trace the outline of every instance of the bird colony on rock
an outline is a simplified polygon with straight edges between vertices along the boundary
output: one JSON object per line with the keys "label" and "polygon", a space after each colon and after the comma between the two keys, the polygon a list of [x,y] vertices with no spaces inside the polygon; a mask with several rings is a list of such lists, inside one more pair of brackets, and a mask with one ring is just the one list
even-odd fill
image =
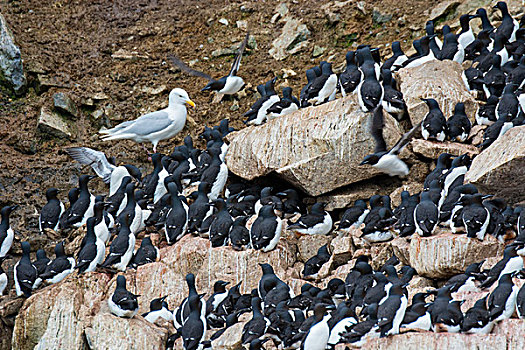
{"label": "bird colony on rock", "polygon": [[[168,340],[169,349],[180,336],[186,350],[208,347],[245,312],[253,314],[242,331],[242,343],[260,350],[268,340],[287,348],[318,349],[333,348],[339,343],[363,344],[367,339],[398,334],[402,328],[488,334],[496,322],[512,317],[515,310],[520,318],[525,318],[525,287],[515,287],[513,278],[521,276],[525,251],[525,209],[508,205],[504,199],[480,193],[474,185],[463,182],[471,161],[468,155],[453,156],[444,152],[438,158],[434,169],[426,178],[421,193],[402,192],[400,205],[392,209],[390,196],[378,195],[360,199],[343,213],[335,230],[344,235],[353,227],[361,229],[361,238],[371,244],[414,235],[431,237],[438,226],[449,227],[452,232],[480,241],[490,234],[502,242],[513,241],[505,249],[503,258],[490,270],[481,270],[483,262],[470,265],[465,272],[450,279],[443,287],[416,294],[409,305],[406,290],[416,272],[411,266],[395,267],[400,262],[394,257],[377,272],[372,269],[367,255],[360,256],[345,281],[333,278],[324,290],[306,282],[298,295],[274,273],[271,265],[261,264],[263,275],[257,288],[246,294],[240,294],[240,283],[226,290],[227,282],[217,281],[208,300],[196,291],[194,274],[187,274],[188,297],[172,312],[163,297],[150,301],[150,311],[142,316],[151,323],[163,319],[174,324],[176,331]],[[46,191],[47,204],[42,208],[39,219],[39,230],[68,230],[86,225],[86,232],[75,258],[64,253],[64,242],[57,243],[52,261],[41,248],[31,262],[29,242],[22,242],[23,257],[15,264],[13,277],[17,295],[27,297],[42,284],[58,283],[76,270],[80,273],[100,270],[113,273],[159,260],[159,251],[147,234],[135,251],[136,235],[145,230],[162,232],[168,245],[173,245],[187,234],[209,238],[211,247],[231,246],[235,250],[254,249],[266,252],[274,249],[287,230],[298,236],[330,234],[334,226],[332,215],[325,210],[325,203],[316,203],[307,211],[300,193],[292,188],[262,187],[250,182],[230,178],[224,160],[229,146],[222,140],[232,130],[226,119],[213,128],[206,127],[199,137],[206,141],[206,149],[197,149],[189,136],[168,155],[155,152],[158,144],[179,134],[186,122],[186,105],[195,106],[184,90],[177,88],[170,91],[168,107],[100,132],[104,141],[129,139],[139,143],[152,142],[154,154],[150,154],[153,170],[144,177],[136,166],[129,164],[119,165],[102,152],[85,147],[66,148],[70,156],[82,164],[89,165],[109,187],[108,194],[95,196],[88,185],[96,176],[80,175],[78,188],[69,190],[67,209],[60,200],[58,189],[51,188]],[[258,125],[297,110],[331,101],[338,95],[357,94],[360,108],[370,115],[375,148],[360,164],[372,166],[391,176],[405,177],[411,170],[398,156],[411,139],[420,135],[426,140],[467,142],[474,118],[479,125],[487,125],[480,148],[485,149],[511,128],[524,124],[525,94],[522,89],[525,78],[525,27],[510,16],[505,2],[497,2],[503,18],[499,27],[493,27],[484,9],[460,17],[461,31],[454,35],[446,25],[442,31],[442,43],[431,21],[426,24],[426,35],[412,42],[417,53],[409,57],[403,53],[399,42],[392,43],[392,56],[382,62],[378,50],[365,44],[346,54],[346,68],[339,75],[332,72],[332,63],[324,62],[306,71],[307,82],[297,99],[289,87],[284,88],[280,98],[275,91],[276,78],[256,87],[261,96],[244,115],[248,125]],[[473,119],[468,117],[463,103],[457,103],[451,117],[444,116],[437,101],[431,98],[423,99],[428,107],[428,114],[389,149],[383,137],[384,118],[391,116],[397,120],[409,120],[407,108],[393,74],[399,69],[416,67],[433,60],[472,61],[462,75],[466,86],[483,104]],[[210,80],[202,90],[230,96],[243,88],[244,82],[237,74],[249,34],[240,47],[228,76],[216,80],[187,66],[175,56],[171,61],[185,72]],[[134,317],[138,311],[138,296],[126,290],[126,278],[119,274],[115,291],[108,300],[109,310],[118,317]],[[7,206],[1,209],[0,238],[0,262],[5,259],[12,245],[14,234],[8,219],[17,206]],[[332,254],[326,244],[304,264],[303,277],[314,279]],[[464,314],[460,308],[462,300],[453,300],[451,293],[488,288],[496,283],[497,287],[480,299]],[[481,18],[482,30],[475,36],[468,22],[475,18]],[[0,267],[0,293],[5,293],[8,277]]]}

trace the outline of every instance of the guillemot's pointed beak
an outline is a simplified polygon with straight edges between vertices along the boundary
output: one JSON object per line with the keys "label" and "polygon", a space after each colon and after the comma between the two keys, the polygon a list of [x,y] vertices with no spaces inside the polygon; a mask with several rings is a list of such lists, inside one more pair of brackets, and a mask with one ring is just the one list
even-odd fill
{"label": "guillemot's pointed beak", "polygon": [[194,108],[195,107],[195,103],[191,100],[190,99],[186,100],[186,103],[189,105]]}

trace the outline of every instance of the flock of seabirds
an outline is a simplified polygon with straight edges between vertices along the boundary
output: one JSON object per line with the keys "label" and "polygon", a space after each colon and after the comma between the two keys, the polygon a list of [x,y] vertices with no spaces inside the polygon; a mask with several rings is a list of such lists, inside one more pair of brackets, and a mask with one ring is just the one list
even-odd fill
{"label": "flock of seabirds", "polygon": [[[211,295],[207,300],[196,290],[194,274],[187,274],[188,296],[172,311],[163,297],[151,301],[151,311],[143,315],[150,323],[162,319],[173,323],[177,331],[167,340],[169,349],[180,336],[185,350],[211,348],[211,340],[217,338],[244,313],[253,313],[242,333],[242,342],[254,350],[262,349],[269,340],[281,348],[310,350],[333,349],[337,343],[349,343],[359,347],[371,338],[398,334],[402,328],[426,330],[488,334],[496,323],[514,315],[525,319],[525,289],[514,285],[513,278],[521,276],[525,251],[525,209],[508,205],[505,200],[480,193],[474,185],[462,183],[471,161],[468,155],[454,156],[444,153],[439,156],[435,169],[427,176],[422,193],[403,192],[401,204],[393,209],[388,195],[375,195],[368,199],[358,200],[342,214],[336,229],[342,235],[353,226],[362,229],[362,238],[372,244],[415,234],[428,238],[438,226],[449,227],[452,232],[480,240],[491,234],[502,242],[508,242],[502,259],[491,269],[482,269],[483,261],[470,265],[465,272],[451,278],[441,288],[414,295],[409,306],[407,288],[416,272],[410,265],[395,269],[399,262],[394,255],[379,271],[372,270],[368,256],[360,256],[345,281],[334,277],[323,290],[306,282],[298,296],[276,275],[269,264],[261,264],[263,274],[257,288],[245,295],[240,292],[240,283],[227,289],[228,282],[216,281]],[[23,255],[14,267],[12,275],[17,295],[27,297],[40,286],[57,283],[73,272],[82,273],[98,270],[117,272],[156,261],[160,253],[147,235],[135,251],[136,235],[148,227],[162,232],[170,246],[187,234],[210,238],[212,248],[228,245],[237,250],[249,248],[266,252],[275,248],[284,230],[292,231],[299,235],[327,235],[333,230],[334,222],[324,203],[316,203],[307,211],[300,194],[292,188],[277,193],[270,187],[261,187],[245,181],[228,182],[228,170],[224,160],[228,147],[223,138],[233,130],[226,119],[213,128],[206,127],[200,137],[206,140],[206,150],[196,149],[190,136],[169,155],[156,153],[157,142],[174,137],[183,129],[186,119],[186,105],[195,106],[184,89],[176,88],[169,93],[169,107],[101,131],[103,140],[131,139],[139,143],[151,142],[153,171],[144,177],[136,166],[128,164],[118,166],[102,152],[85,147],[73,147],[66,150],[73,159],[90,166],[109,186],[108,194],[96,196],[89,191],[89,182],[95,175],[80,175],[78,188],[70,189],[68,209],[58,198],[58,189],[47,189],[47,203],[40,212],[39,230],[65,230],[87,226],[77,257],[66,256],[62,241],[55,246],[55,259],[49,259],[43,249],[36,250],[36,260],[31,261],[29,242],[21,242]],[[460,17],[461,31],[455,35],[447,25],[442,30],[443,43],[435,33],[432,22],[427,23],[425,36],[413,42],[416,53],[410,57],[404,54],[398,41],[392,44],[393,55],[382,62],[378,50],[364,45],[346,55],[346,70],[334,75],[330,63],[324,62],[306,72],[308,82],[296,99],[289,87],[283,89],[281,98],[274,90],[275,79],[256,87],[261,96],[245,114],[248,124],[256,125],[311,105],[318,105],[334,99],[336,95],[357,94],[360,107],[372,117],[371,134],[376,143],[375,151],[362,161],[392,176],[406,176],[410,169],[398,156],[403,147],[418,133],[429,140],[466,142],[472,125],[461,102],[457,104],[453,115],[447,119],[434,99],[423,99],[430,109],[426,117],[389,149],[382,135],[384,111],[399,121],[408,117],[407,109],[392,73],[403,67],[416,67],[432,60],[473,61],[462,77],[469,90],[483,102],[475,118],[477,124],[487,125],[481,147],[486,148],[510,128],[524,124],[525,96],[522,89],[525,79],[525,17],[519,22],[511,17],[503,1],[495,6],[502,14],[500,26],[493,27],[484,8]],[[236,94],[245,84],[237,74],[248,38],[248,34],[241,46],[228,76],[215,80],[206,74],[192,69],[175,57],[170,57],[183,71],[210,80],[203,90],[225,95]],[[138,311],[137,296],[127,290],[125,277],[119,274],[115,291],[108,300],[110,311],[118,317],[134,317]],[[0,262],[8,256],[14,236],[8,217],[18,206],[7,206],[1,209],[0,238]],[[496,283],[497,287],[489,292],[464,314],[461,309],[462,300],[453,300],[452,293],[460,291],[483,291]],[[304,264],[303,277],[315,279],[319,270],[331,257],[326,245]],[[476,36],[468,23],[475,18],[481,18],[482,29]],[[5,290],[9,279],[0,266],[0,296]],[[214,329],[211,339],[205,335]]]}

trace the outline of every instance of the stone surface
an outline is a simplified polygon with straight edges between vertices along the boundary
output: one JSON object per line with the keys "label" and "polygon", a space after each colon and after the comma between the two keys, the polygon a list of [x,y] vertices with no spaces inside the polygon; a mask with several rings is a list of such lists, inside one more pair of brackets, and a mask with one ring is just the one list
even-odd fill
{"label": "stone surface", "polygon": [[[99,312],[93,319],[90,326],[85,329],[85,336],[88,347],[93,350],[104,349],[117,349],[121,350],[148,349],[155,350],[164,348],[168,335],[166,329],[155,326],[139,316],[129,319],[117,317],[111,314],[106,302],[103,302]],[[74,349],[65,347],[57,347],[65,349]]]}
{"label": "stone surface", "polygon": [[311,203],[319,201],[327,203],[326,210],[329,211],[346,208],[352,206],[357,199],[369,199],[372,195],[381,194],[394,190],[398,184],[396,183],[395,179],[388,178],[386,181],[365,181],[349,185],[318,197]]}
{"label": "stone surface", "polygon": [[[107,275],[99,273],[88,273],[79,278],[68,277],[63,282],[47,287],[31,296],[24,304],[16,318],[13,334],[13,341],[12,346],[14,350],[21,349],[77,349],[82,348],[84,342],[82,334],[85,325],[89,323],[90,317],[98,312],[102,301],[107,294],[108,283],[110,279]],[[113,349],[118,349],[114,345]]]}
{"label": "stone surface", "polygon": [[465,182],[470,182],[477,186],[480,192],[493,194],[504,198],[511,203],[517,203],[525,200],[525,186],[516,186],[525,183],[525,126],[521,126],[512,128],[499,138],[490,146],[482,152],[474,159],[470,168],[465,177]]}
{"label": "stone surface", "polygon": [[77,116],[78,112],[76,105],[68,95],[62,92],[58,92],[53,95],[53,100],[54,108],[58,111],[73,116]]}
{"label": "stone surface", "polygon": [[491,236],[486,236],[483,241],[468,238],[463,234],[458,235],[444,232],[438,230],[433,236],[426,238],[421,237],[416,234],[412,235],[408,252],[408,260],[411,266],[416,269],[420,276],[431,278],[447,278],[464,271],[469,264],[494,256],[501,256],[503,251],[503,245]]}
{"label": "stone surface", "polygon": [[301,22],[300,20],[289,17],[285,18],[286,22],[283,28],[280,36],[273,41],[272,46],[268,53],[276,60],[282,60],[290,55],[298,52],[308,45],[307,39],[311,34],[306,25]]}
{"label": "stone surface", "polygon": [[397,75],[398,82],[406,103],[412,124],[416,124],[420,122],[428,112],[428,108],[421,98],[434,98],[438,103],[446,119],[453,114],[456,103],[461,102],[465,103],[466,112],[470,120],[474,123],[476,113],[479,105],[468,91],[461,77],[462,71],[462,67],[456,62],[448,60],[442,61],[434,60],[417,67],[400,69]]}
{"label": "stone surface", "polygon": [[455,142],[447,141],[444,142],[432,141],[421,139],[415,139],[410,142],[410,144],[412,147],[412,151],[416,154],[432,159],[437,159],[441,153],[449,153],[454,156],[458,156],[464,154],[469,154],[471,158],[480,153],[479,152],[479,149],[473,145]]}
{"label": "stone surface", "polygon": [[317,250],[322,246],[326,244],[330,244],[333,237],[329,235],[306,235],[300,237],[297,241],[298,256],[298,260],[302,262],[306,262],[310,258],[317,254]]}
{"label": "stone surface", "polygon": [[22,95],[26,89],[26,80],[23,69],[23,64],[20,50],[15,43],[15,39],[9,28],[5,19],[0,12],[0,82],[5,82],[8,87],[12,89],[16,95]]}
{"label": "stone surface", "polygon": [[[226,158],[229,170],[242,177],[250,180],[274,172],[289,182],[311,195],[317,196],[349,184],[373,177],[379,174],[373,167],[358,166],[364,156],[374,151],[374,142],[369,133],[370,118],[358,108],[356,96],[351,95],[320,106],[305,108],[283,117],[277,118],[261,126],[252,126],[228,135],[230,145]],[[398,140],[402,133],[398,124],[391,118],[386,118],[385,137],[387,144],[392,145]]]}
{"label": "stone surface", "polygon": [[52,137],[63,138],[71,138],[73,134],[71,129],[61,116],[51,111],[44,107],[42,107],[38,121],[37,128],[43,133]]}
{"label": "stone surface", "polygon": [[243,328],[246,322],[239,322],[228,328],[225,331],[220,337],[212,342],[212,349],[225,350],[239,350],[243,349],[242,344],[242,334]]}

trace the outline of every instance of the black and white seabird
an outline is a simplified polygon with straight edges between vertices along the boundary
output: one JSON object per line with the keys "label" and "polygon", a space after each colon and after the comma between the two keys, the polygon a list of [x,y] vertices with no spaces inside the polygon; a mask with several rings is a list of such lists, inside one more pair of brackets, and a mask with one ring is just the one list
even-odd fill
{"label": "black and white seabird", "polygon": [[225,300],[228,295],[228,291],[226,290],[226,286],[230,283],[225,281],[219,280],[214,283],[213,293],[210,297],[206,302],[206,315],[208,316],[216,311],[221,303]]}
{"label": "black and white seabird", "polygon": [[[465,14],[460,17],[460,22],[461,30],[457,37],[457,42],[464,48],[468,47],[475,39],[473,32],[470,26],[470,21],[475,18],[480,17],[477,15],[471,15]],[[458,61],[459,64],[463,63]]]}
{"label": "black and white seabird", "polygon": [[81,247],[77,257],[77,263],[76,268],[78,269],[79,273],[95,271],[98,265],[104,261],[105,253],[105,245],[101,238],[97,237],[95,233],[95,223],[96,219],[94,217],[87,219],[86,228],[86,234],[81,243]]}
{"label": "black and white seabird", "polygon": [[429,304],[425,302],[425,299],[428,294],[426,293],[418,293],[413,296],[412,301],[412,306],[407,307],[404,318],[401,325],[401,328],[417,329],[421,329],[427,331],[431,330],[431,326],[432,328],[430,313],[428,312],[428,308]]}
{"label": "black and white seabird", "polygon": [[464,47],[460,43],[459,44],[455,33],[448,33],[444,38],[443,47],[439,54],[438,59],[443,60],[452,60],[461,64],[463,63],[464,58],[465,54],[464,51]]}
{"label": "black and white seabird", "polygon": [[139,308],[137,299],[138,295],[133,294],[126,289],[126,278],[122,275],[117,276],[115,291],[112,296],[108,300],[108,305],[111,313],[119,317],[130,318],[134,317],[137,313]]}
{"label": "black and white seabird", "polygon": [[480,261],[482,262],[472,264],[467,267],[464,273],[459,274],[452,277],[443,285],[448,287],[452,293],[460,292],[458,293],[467,292],[479,292],[479,289],[475,283],[478,278],[481,279],[480,269],[485,260]]}
{"label": "black and white seabird", "polygon": [[188,231],[193,232],[197,231],[201,224],[205,219],[213,214],[213,208],[209,206],[209,202],[208,193],[211,188],[209,184],[205,181],[201,181],[198,186],[197,197],[194,202],[190,204],[188,211]]}
{"label": "black and white seabird", "polygon": [[74,257],[66,257],[64,249],[63,242],[59,242],[55,247],[55,259],[48,264],[44,273],[38,276],[39,278],[43,280],[47,283],[52,284],[57,283],[61,281],[74,270],[76,263]]}
{"label": "black and white seabird", "polygon": [[469,119],[466,114],[465,109],[464,103],[457,103],[454,109],[454,113],[447,121],[447,136],[451,141],[464,142],[466,141],[470,133],[471,129],[471,123]]}
{"label": "black and white seabird", "polygon": [[346,66],[345,70],[339,76],[339,83],[344,93],[352,93],[356,89],[359,84],[361,80],[361,73],[358,68],[355,62],[355,51],[348,51],[345,57],[346,61]]}
{"label": "black and white seabird", "polygon": [[525,319],[525,285],[523,285],[518,292],[516,299],[516,308],[517,314],[519,319]]}
{"label": "black and white seabird", "polygon": [[463,206],[462,215],[462,220],[467,233],[467,237],[472,238],[476,237],[480,240],[483,240],[490,221],[490,213],[483,205],[483,194],[475,194],[473,195],[466,195],[461,197],[460,201]]}
{"label": "black and white seabird", "polygon": [[42,209],[40,213],[39,220],[39,228],[40,232],[47,228],[51,229],[55,231],[58,229],[59,219],[62,214],[65,210],[63,203],[57,198],[58,192],[57,188],[51,188],[46,191],[46,196],[47,202]]}
{"label": "black and white seabird", "polygon": [[382,68],[389,69],[394,72],[403,67],[404,62],[408,60],[408,58],[404,53],[401,48],[400,42],[398,41],[394,41],[391,46],[393,55],[383,63]]}
{"label": "black and white seabird", "polygon": [[226,245],[229,235],[230,229],[233,223],[233,219],[227,209],[226,202],[221,198],[220,198],[213,201],[213,204],[217,210],[217,212],[214,216],[209,229],[209,236],[212,247],[220,247]]}
{"label": "black and white seabird", "polygon": [[0,259],[4,259],[10,251],[13,242],[14,236],[14,232],[10,224],[10,214],[19,206],[15,205],[13,206],[7,206],[3,207],[0,211],[1,218],[0,225]]}
{"label": "black and white seabird", "polygon": [[516,40],[516,32],[519,27],[519,23],[514,19],[513,19],[508,10],[507,4],[503,1],[499,1],[494,7],[495,9],[499,9],[502,16],[502,20],[500,26],[496,29],[495,33],[495,37],[501,37],[506,39],[507,41],[512,42]]}
{"label": "black and white seabird", "polygon": [[105,203],[101,201],[94,204],[94,214],[93,218],[96,220],[94,221],[95,227],[94,226],[95,235],[100,239],[101,239],[105,246],[109,242],[110,236],[109,226],[113,227],[114,225],[113,216],[108,215],[109,220],[106,220],[106,211],[104,213]]}
{"label": "black and white seabird", "polygon": [[510,318],[515,311],[516,305],[516,300],[519,288],[513,283],[512,279],[513,273],[503,274],[499,279],[498,286],[490,293],[487,304],[489,312],[489,319],[492,321],[501,321]]}
{"label": "black and white seabird", "polygon": [[132,257],[135,246],[136,237],[131,231],[129,225],[130,217],[127,215],[121,219],[118,233],[111,243],[108,255],[101,266],[104,267],[110,267],[121,271],[125,271]]}
{"label": "black and white seabird", "polygon": [[90,193],[88,186],[88,182],[97,176],[91,175],[81,175],[79,178],[79,194],[78,199],[74,202],[70,208],[68,215],[66,219],[66,227],[70,227],[72,226],[77,228],[85,224],[88,218],[93,216],[94,213],[93,208],[95,200],[95,196]]}
{"label": "black and white seabird", "polygon": [[179,240],[186,234],[188,225],[188,206],[180,199],[176,183],[171,182],[167,184],[171,200],[171,206],[166,216],[164,227],[165,231],[166,239],[169,245],[176,243]]}
{"label": "black and white seabird", "polygon": [[267,110],[281,99],[276,93],[274,89],[274,85],[277,78],[274,78],[264,84],[257,87],[257,91],[260,93],[261,97],[251,106],[250,110],[242,115],[249,118],[245,122],[245,124],[252,125],[259,125],[263,123],[266,119],[267,115]]}
{"label": "black and white seabird", "polygon": [[287,189],[287,190],[280,192],[275,195],[280,198],[281,198],[283,206],[283,210],[285,217],[295,216],[296,214],[300,214],[305,212],[305,207],[299,195],[296,190],[292,189]]}
{"label": "black and white seabird", "polygon": [[375,327],[378,322],[378,318],[377,314],[378,310],[378,304],[371,304],[366,309],[367,319],[352,326],[343,334],[344,341],[353,344],[354,346],[361,347],[368,339],[375,338],[379,337],[380,333],[376,331]]}
{"label": "black and white seabird", "polygon": [[174,324],[177,329],[183,326],[186,322],[191,312],[190,306],[188,300],[194,296],[198,297],[197,305],[201,315],[205,320],[206,312],[206,303],[202,299],[203,295],[199,295],[196,289],[195,284],[195,275],[191,273],[186,275],[186,281],[188,288],[188,297],[185,298],[180,305],[180,306],[173,311],[174,319]]}
{"label": "black and white seabird", "polygon": [[400,120],[404,119],[406,112],[407,108],[403,98],[403,94],[399,91],[394,88],[392,74],[390,70],[382,68],[381,72],[382,76],[382,82],[384,93],[382,104],[384,110],[391,114],[395,119]]}
{"label": "black and white seabird", "polygon": [[[36,267],[38,276],[42,275],[45,272],[47,265],[51,264],[51,260],[46,256],[46,252],[42,249],[38,249],[36,253],[36,259],[37,260],[33,261],[33,265]],[[33,289],[37,289],[40,285],[42,281],[40,277],[37,277],[34,284],[33,285]]]}
{"label": "black and white seabird", "polygon": [[183,350],[199,350],[203,349],[202,343],[206,336],[207,324],[205,316],[201,312],[201,304],[202,302],[199,295],[193,295],[188,297],[187,303],[189,311],[188,316],[183,325],[180,331],[183,342]]}
{"label": "black and white seabird", "polygon": [[365,112],[369,112],[373,111],[376,107],[382,104],[384,95],[384,91],[383,87],[379,82],[377,78],[376,73],[373,67],[363,67],[363,72],[364,78],[357,87],[358,101],[362,111]]}
{"label": "black and white seabird", "polygon": [[361,199],[356,200],[353,206],[345,210],[342,216],[338,226],[338,230],[348,230],[351,226],[355,227],[359,227],[363,222],[365,218],[369,211],[368,207],[365,201]]}
{"label": "black and white seabird", "polygon": [[213,146],[207,150],[212,155],[212,159],[208,167],[202,174],[200,180],[202,182],[206,182],[210,184],[211,188],[208,196],[211,201],[217,199],[224,188],[228,177],[228,169],[225,162],[220,159],[221,148]]}
{"label": "black and white seabird", "polygon": [[250,243],[250,235],[249,231],[245,226],[247,221],[249,217],[247,216],[240,216],[236,217],[230,229],[229,236],[229,242],[234,250],[243,250],[244,247]]}
{"label": "black and white seabird", "polygon": [[158,248],[153,245],[150,237],[146,237],[142,239],[141,244],[139,248],[135,253],[130,263],[130,266],[135,268],[139,266],[144,265],[148,263],[155,262],[160,257],[160,253]]}
{"label": "black and white seabird", "polygon": [[141,207],[137,204],[135,196],[135,183],[129,183],[126,187],[126,205],[115,220],[119,223],[123,221],[125,217],[129,217],[128,218],[129,227],[132,233],[136,235],[140,231],[142,223],[142,211]]}
{"label": "black and white seabird", "polygon": [[273,250],[278,243],[281,236],[282,226],[282,220],[278,217],[275,214],[273,205],[264,205],[260,210],[257,218],[254,222],[250,229],[250,243],[253,249],[260,250],[267,252]]}
{"label": "black and white seabird", "polygon": [[59,220],[59,228],[62,229],[67,228],[69,227],[67,223],[68,218],[74,203],[78,200],[80,191],[79,188],[75,187],[68,192],[68,196],[69,206],[60,217]]}
{"label": "black and white seabird", "polygon": [[331,255],[328,250],[327,243],[318,249],[317,254],[310,258],[306,261],[303,269],[302,274],[305,279],[317,279],[317,275],[322,266],[330,259]]}
{"label": "black and white seabird", "polygon": [[0,259],[0,296],[2,296],[7,286],[8,282],[7,274],[6,274],[1,265],[3,263],[3,259]]}
{"label": "black and white seabird", "polygon": [[437,332],[441,330],[445,330],[450,333],[459,333],[463,319],[463,314],[460,308],[462,302],[452,300],[450,289],[449,287],[443,287],[439,289],[433,303],[429,307],[429,311],[431,315],[432,325],[432,329]]}
{"label": "black and white seabird", "polygon": [[300,103],[298,99],[292,95],[292,87],[285,87],[282,91],[283,97],[277,102],[272,105],[267,111],[268,117],[267,115],[267,120],[269,120],[292,113],[300,108]]}
{"label": "black and white seabird", "polygon": [[403,292],[403,287],[400,285],[393,285],[389,292],[389,295],[383,303],[379,304],[377,313],[378,321],[377,326],[380,328],[382,337],[398,334],[400,326],[404,318],[408,301]]}
{"label": "black and white seabird", "polygon": [[243,328],[242,335],[242,344],[247,344],[257,338],[261,339],[266,332],[271,322],[262,314],[260,309],[261,301],[260,297],[252,297],[251,301],[251,305],[253,314],[252,319],[245,324]]}
{"label": "black and white seabird", "polygon": [[29,242],[25,241],[21,243],[22,249],[23,254],[21,259],[16,263],[13,269],[15,286],[17,296],[25,296],[26,298],[30,297],[32,292],[33,286],[37,278],[37,270],[35,266],[31,263],[30,256],[30,246]]}
{"label": "black and white seabird", "polygon": [[490,316],[489,310],[487,308],[487,299],[489,295],[488,294],[484,297],[476,301],[473,307],[466,311],[463,320],[461,327],[461,331],[464,333],[479,334],[489,334],[492,330],[494,326],[495,322],[490,320],[489,316]]}
{"label": "black and white seabird", "polygon": [[428,105],[429,111],[426,116],[425,116],[421,125],[421,129],[422,135],[425,140],[434,139],[441,142],[445,140],[446,136],[446,120],[436,100],[434,99],[425,99],[421,99]]}
{"label": "black and white seabird", "polygon": [[332,227],[333,221],[330,214],[323,209],[326,207],[326,203],[318,202],[313,205],[309,213],[301,216],[296,222],[286,228],[295,232],[300,235],[310,235],[314,234],[325,235],[331,231]]}
{"label": "black and white seabird", "polygon": [[326,313],[327,310],[325,305],[321,304],[317,304],[314,308],[314,321],[310,328],[305,336],[301,345],[301,350],[325,350],[330,336],[330,330],[327,322],[330,317],[330,315]]}
{"label": "black and white seabird", "polygon": [[150,303],[150,311],[146,313],[142,314],[142,315],[148,322],[152,323],[156,323],[159,319],[163,319],[171,323],[173,320],[173,313],[168,308],[168,303],[164,300],[168,297],[166,296],[162,297],[153,299]]}
{"label": "black and white seabird", "polygon": [[488,288],[497,281],[505,274],[511,274],[522,270],[524,265],[523,260],[521,256],[517,254],[517,251],[523,248],[523,246],[513,245],[508,245],[505,249],[503,253],[503,258],[494,265],[488,274],[487,278],[480,286],[480,288]]}
{"label": "black and white seabird", "polygon": [[332,72],[332,67],[331,63],[325,62],[321,62],[320,66],[321,70],[321,75],[315,78],[305,92],[305,96],[309,104],[317,105],[321,104],[327,101],[330,97],[336,90],[338,81],[337,75]]}
{"label": "black and white seabird", "polygon": [[416,56],[410,58],[403,63],[404,67],[408,68],[412,68],[417,67],[425,63],[436,59],[435,55],[431,49],[430,51],[430,41],[437,35],[433,34],[435,35],[425,36],[420,39],[413,42],[414,46],[417,51],[417,46],[419,46],[420,50]]}
{"label": "black and white seabird", "polygon": [[439,211],[437,205],[431,200],[429,192],[421,192],[421,200],[419,204],[415,207],[414,214],[414,219],[416,231],[420,236],[427,237],[431,236],[433,231],[437,225],[439,221]]}
{"label": "black and white seabird", "polygon": [[378,106],[373,112],[371,127],[371,133],[375,141],[375,146],[374,153],[367,155],[359,165],[363,165],[368,164],[391,176],[406,176],[409,172],[409,168],[398,156],[402,149],[406,146],[417,131],[421,123],[416,124],[409,132],[405,133],[397,143],[389,150],[387,150],[386,142],[383,136],[384,119],[382,106]]}
{"label": "black and white seabird", "polygon": [[112,196],[120,186],[123,178],[127,176],[131,177],[140,182],[142,175],[139,169],[133,165],[127,164],[119,166],[115,166],[115,161],[113,157],[107,158],[103,152],[97,151],[87,147],[71,147],[64,150],[75,160],[81,164],[91,166],[95,172],[105,183],[109,184],[109,196]]}
{"label": "black and white seabird", "polygon": [[240,66],[242,56],[248,42],[249,36],[248,32],[240,46],[231,68],[230,73],[226,76],[219,79],[215,80],[206,73],[189,68],[189,67],[177,58],[173,56],[169,56],[170,60],[178,67],[186,73],[209,80],[209,83],[200,91],[214,91],[218,94],[222,94],[231,95],[236,93],[242,89],[245,85],[243,79],[236,75]]}

